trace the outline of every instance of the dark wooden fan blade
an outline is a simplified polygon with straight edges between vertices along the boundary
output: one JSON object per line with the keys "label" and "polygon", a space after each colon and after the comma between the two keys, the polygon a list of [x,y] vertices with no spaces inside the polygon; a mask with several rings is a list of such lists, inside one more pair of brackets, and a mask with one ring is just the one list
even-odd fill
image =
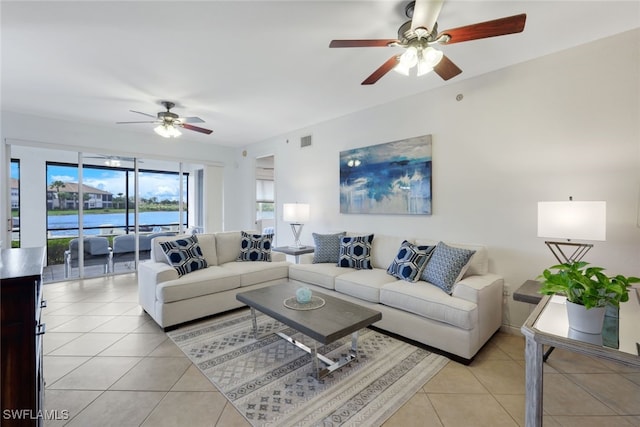
{"label": "dark wooden fan blade", "polygon": [[448,30],[442,31],[440,35],[446,34],[450,36],[450,40],[445,44],[450,44],[486,38],[522,32],[524,30],[526,19],[526,13],[512,16],[456,28]]}
{"label": "dark wooden fan blade", "polygon": [[370,85],[375,83],[382,77],[391,70],[398,64],[399,60],[399,56],[395,55],[388,60],[368,77],[360,84],[365,85]]}
{"label": "dark wooden fan blade", "polygon": [[157,119],[157,116],[151,115],[143,112],[132,110],[130,110],[130,112],[134,112],[135,113],[140,114]]}
{"label": "dark wooden fan blade", "polygon": [[463,71],[456,65],[445,55],[438,64],[434,67],[434,71],[445,81],[450,79],[456,76]]}
{"label": "dark wooden fan blade", "polygon": [[141,123],[161,123],[160,121],[156,120],[152,121],[134,121],[120,122],[116,122],[116,124],[124,124]]}
{"label": "dark wooden fan blade", "polygon": [[441,10],[444,0],[416,0],[414,7],[411,25],[411,29],[415,30],[417,28],[425,28],[431,32],[434,28],[436,22]]}
{"label": "dark wooden fan blade", "polygon": [[386,47],[394,43],[398,43],[398,40],[394,39],[364,39],[362,40],[331,40],[329,47],[332,48],[339,48],[362,47]]}
{"label": "dark wooden fan blade", "polygon": [[186,129],[202,133],[206,134],[210,134],[214,131],[207,129],[203,128],[187,124],[181,124],[180,126]]}
{"label": "dark wooden fan blade", "polygon": [[198,117],[180,117],[179,120],[183,123],[205,123],[203,122],[205,121]]}

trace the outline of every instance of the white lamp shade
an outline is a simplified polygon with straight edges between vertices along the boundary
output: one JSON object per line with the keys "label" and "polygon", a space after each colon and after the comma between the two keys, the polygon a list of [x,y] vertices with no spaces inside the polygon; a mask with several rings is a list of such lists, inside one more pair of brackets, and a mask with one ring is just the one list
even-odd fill
{"label": "white lamp shade", "polygon": [[560,201],[558,202],[538,202],[538,229],[537,233],[538,237],[567,239],[602,241],[606,240],[606,201]]}
{"label": "white lamp shade", "polygon": [[308,204],[292,203],[284,203],[283,206],[283,219],[285,222],[296,223],[303,223],[309,220],[309,212],[310,208]]}

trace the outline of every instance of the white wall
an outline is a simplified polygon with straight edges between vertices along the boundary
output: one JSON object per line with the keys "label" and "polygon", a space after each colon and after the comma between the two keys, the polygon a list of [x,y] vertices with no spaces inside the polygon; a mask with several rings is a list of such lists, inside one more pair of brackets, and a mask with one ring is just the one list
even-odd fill
{"label": "white wall", "polygon": [[[606,268],[611,273],[640,276],[640,229],[638,225],[640,194],[640,30],[623,34],[478,77],[448,84],[439,89],[298,130],[240,149],[236,155],[244,178],[242,185],[251,194],[254,158],[274,153],[278,209],[287,201],[308,202],[311,206],[311,219],[303,230],[302,243],[312,243],[311,233],[341,230],[366,231],[405,236],[418,236],[453,241],[486,244],[490,249],[490,269],[505,278],[510,293],[528,279],[536,278],[544,268],[556,262],[542,240],[536,237],[537,202],[545,200],[607,200],[607,242],[597,242],[585,260]],[[433,216],[350,215],[339,213],[338,157],[341,150],[387,142],[425,134],[433,134]],[[509,295],[506,299],[504,324],[519,329],[530,311],[529,305],[513,301]],[[282,245],[293,239],[279,212],[278,233]],[[299,138],[310,133],[313,138],[313,146],[300,149]],[[250,212],[252,198],[246,197],[243,212]],[[244,159],[239,152],[245,149],[249,155]],[[458,94],[465,96],[461,102],[455,101]]]}

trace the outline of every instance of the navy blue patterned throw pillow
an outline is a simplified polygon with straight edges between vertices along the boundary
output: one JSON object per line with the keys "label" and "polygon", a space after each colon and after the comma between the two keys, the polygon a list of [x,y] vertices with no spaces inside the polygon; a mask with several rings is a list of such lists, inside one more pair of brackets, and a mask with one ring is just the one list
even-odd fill
{"label": "navy blue patterned throw pillow", "polygon": [[440,288],[448,294],[452,293],[454,284],[459,280],[466,270],[469,261],[475,252],[474,250],[451,247],[442,242],[439,242],[433,252],[426,266],[421,278],[425,281],[429,282]]}
{"label": "navy blue patterned throw pillow", "polygon": [[337,265],[341,267],[348,267],[358,269],[372,269],[370,257],[371,255],[371,246],[374,236],[373,234],[364,236],[346,237],[341,237],[339,258]]}
{"label": "navy blue patterned throw pillow", "polygon": [[398,253],[388,268],[387,273],[399,279],[407,281],[414,282],[419,280],[433,250],[436,246],[421,246],[415,245],[405,240],[400,247]]}
{"label": "navy blue patterned throw pillow", "polygon": [[171,241],[160,242],[159,244],[165,254],[170,265],[174,267],[180,276],[207,267],[207,263],[203,255],[202,251],[197,238],[196,235]]}
{"label": "navy blue patterned throw pillow", "polygon": [[346,233],[342,232],[341,233],[329,234],[322,234],[312,233],[314,241],[315,247],[313,263],[337,263],[340,255],[340,246],[341,238],[345,236]]}
{"label": "navy blue patterned throw pillow", "polygon": [[241,243],[240,254],[237,259],[237,261],[262,261],[271,262],[271,251],[273,236],[273,234],[267,234],[263,235],[259,234],[252,234],[241,231]]}

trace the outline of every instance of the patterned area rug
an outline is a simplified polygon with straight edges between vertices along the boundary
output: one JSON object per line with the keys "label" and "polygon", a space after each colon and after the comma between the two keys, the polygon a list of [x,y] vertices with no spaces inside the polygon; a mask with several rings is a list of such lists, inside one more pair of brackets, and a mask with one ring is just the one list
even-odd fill
{"label": "patterned area rug", "polygon": [[[258,315],[259,340],[254,339],[250,311],[246,309],[171,331],[168,335],[253,426],[332,426],[337,425],[356,426],[379,426],[387,419],[448,362],[446,358],[370,329],[360,331],[358,343],[358,358],[319,381],[312,376],[311,356],[273,333],[280,330],[309,346],[313,345],[312,340],[265,315]],[[318,346],[318,352],[335,359],[346,355],[352,343],[349,336],[326,346]]]}

